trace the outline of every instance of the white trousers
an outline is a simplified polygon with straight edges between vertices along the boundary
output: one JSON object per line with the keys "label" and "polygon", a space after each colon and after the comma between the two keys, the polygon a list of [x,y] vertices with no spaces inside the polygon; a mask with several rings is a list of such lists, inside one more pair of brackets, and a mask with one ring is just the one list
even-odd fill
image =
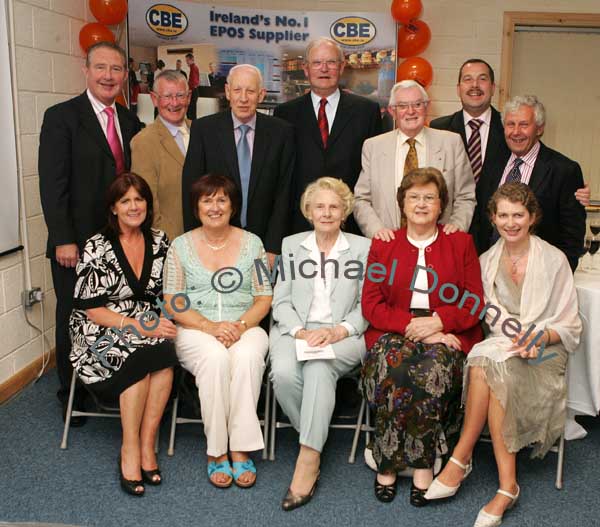
{"label": "white trousers", "polygon": [[259,450],[264,448],[263,436],[256,410],[258,402],[265,365],[264,359],[268,350],[268,336],[261,327],[253,327],[244,332],[238,342],[227,348],[213,336],[196,329],[177,328],[176,351],[180,362],[184,368],[194,375],[199,395],[202,416],[207,442],[207,455],[216,457],[226,454],[228,450],[245,452]]}

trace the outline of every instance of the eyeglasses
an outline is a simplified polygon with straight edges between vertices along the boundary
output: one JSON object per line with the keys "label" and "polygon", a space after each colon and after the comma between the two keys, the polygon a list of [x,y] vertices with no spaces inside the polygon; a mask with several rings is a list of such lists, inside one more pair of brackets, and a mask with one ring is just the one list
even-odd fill
{"label": "eyeglasses", "polygon": [[416,204],[422,201],[428,205],[433,204],[440,197],[432,194],[421,195],[419,194],[406,194],[406,200],[412,204]]}
{"label": "eyeglasses", "polygon": [[323,64],[326,64],[328,68],[334,69],[338,67],[341,61],[337,60],[315,60],[309,62],[310,67],[314,69],[318,69],[322,67]]}
{"label": "eyeglasses", "polygon": [[398,103],[390,106],[394,109],[400,110],[401,111],[405,111],[411,108],[415,110],[420,110],[427,107],[428,101],[419,100],[414,102],[408,103]]}
{"label": "eyeglasses", "polygon": [[168,101],[169,100],[175,100],[181,102],[185,100],[188,96],[189,92],[170,94],[160,95],[155,92],[154,91],[155,96],[160,100]]}

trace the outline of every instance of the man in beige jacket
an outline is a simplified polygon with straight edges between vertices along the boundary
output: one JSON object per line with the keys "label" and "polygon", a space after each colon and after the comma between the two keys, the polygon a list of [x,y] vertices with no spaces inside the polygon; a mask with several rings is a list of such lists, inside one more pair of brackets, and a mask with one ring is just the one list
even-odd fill
{"label": "man in beige jacket", "polygon": [[155,77],[154,90],[151,95],[153,101],[158,110],[158,116],[155,121],[138,134],[131,143],[132,159],[132,171],[143,177],[151,188],[154,200],[154,226],[166,232],[171,240],[183,233],[182,206],[182,185],[181,181],[183,166],[189,142],[190,121],[186,119],[186,113],[190,103],[191,95],[185,78],[180,72],[173,70],[165,70]]}

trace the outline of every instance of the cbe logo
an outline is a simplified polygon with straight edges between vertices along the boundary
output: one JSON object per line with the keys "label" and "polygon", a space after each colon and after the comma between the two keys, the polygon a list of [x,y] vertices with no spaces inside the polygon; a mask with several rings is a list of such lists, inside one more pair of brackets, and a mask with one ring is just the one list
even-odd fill
{"label": "cbe logo", "polygon": [[331,25],[330,32],[333,39],[339,43],[346,46],[359,46],[364,45],[372,41],[376,35],[376,29],[374,24],[367,19],[360,17],[345,17],[337,20]]}
{"label": "cbe logo", "polygon": [[180,35],[187,29],[188,23],[187,17],[181,10],[174,6],[167,4],[156,4],[149,8],[146,14],[146,21],[150,29],[157,34],[164,37],[174,37]]}

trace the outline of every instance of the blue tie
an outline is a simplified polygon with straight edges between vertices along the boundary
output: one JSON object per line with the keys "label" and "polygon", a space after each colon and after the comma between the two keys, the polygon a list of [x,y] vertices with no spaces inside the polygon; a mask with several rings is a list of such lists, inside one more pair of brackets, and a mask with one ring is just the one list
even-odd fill
{"label": "blue tie", "polygon": [[251,169],[251,157],[249,144],[247,138],[247,132],[251,129],[249,125],[240,125],[239,128],[241,135],[237,145],[238,166],[240,175],[242,195],[241,226],[245,228],[246,227],[247,211],[247,205],[249,184]]}

